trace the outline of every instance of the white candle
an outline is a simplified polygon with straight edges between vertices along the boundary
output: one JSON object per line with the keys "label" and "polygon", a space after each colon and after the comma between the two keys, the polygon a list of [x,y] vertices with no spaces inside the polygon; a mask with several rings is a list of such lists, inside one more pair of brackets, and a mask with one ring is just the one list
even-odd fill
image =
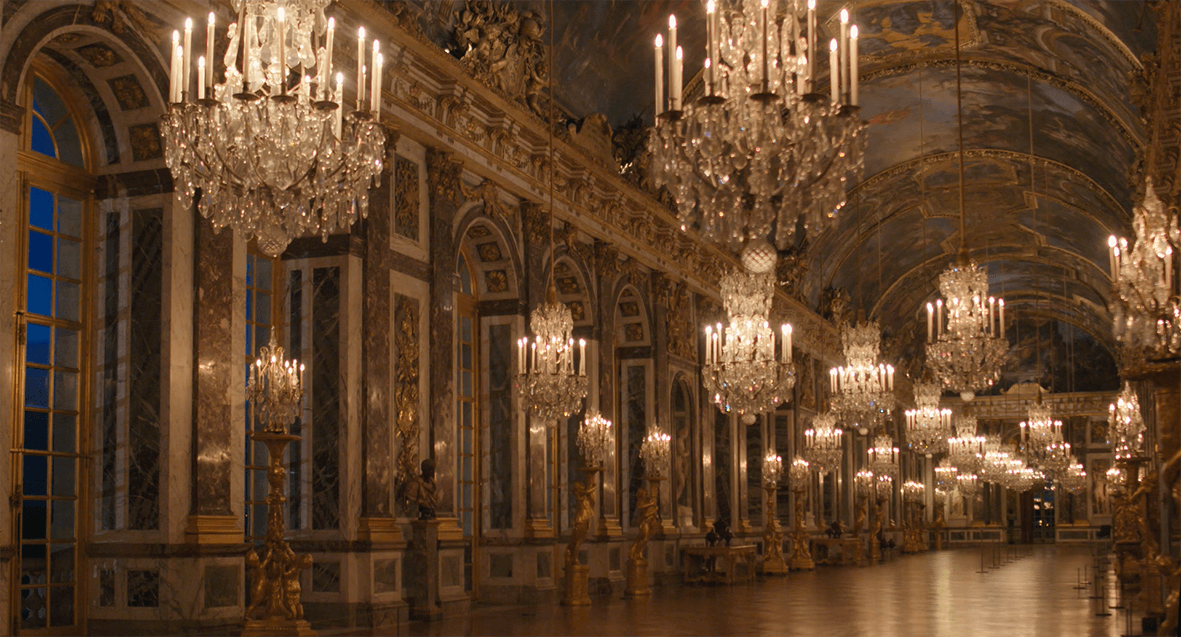
{"label": "white candle", "polygon": [[762,73],[763,89],[765,93],[770,90],[769,81],[770,83],[769,72],[768,33],[768,14],[769,0],[761,0],[762,30],[762,59],[763,65]]}
{"label": "white candle", "polygon": [[889,391],[894,391],[894,369],[891,365],[887,365],[888,381],[888,387]]}
{"label": "white candle", "polygon": [[988,319],[989,331],[989,336],[995,336],[995,325],[994,321],[995,309],[995,297],[989,297]]}
{"label": "white candle", "polygon": [[933,339],[933,315],[934,309],[932,304],[928,302],[926,308],[927,306],[927,342],[931,342]]}
{"label": "white candle", "polygon": [[829,48],[830,52],[829,56],[830,68],[830,81],[831,101],[835,104],[840,101],[839,82],[838,57],[837,51],[838,47],[837,39],[833,38],[830,42]]}
{"label": "white candle", "polygon": [[580,351],[580,376],[585,376],[587,370],[586,347],[586,339],[579,339]]}
{"label": "white candle", "polygon": [[372,74],[370,79],[371,83],[369,90],[369,104],[370,110],[376,113],[377,103],[377,93],[380,80],[380,70],[378,66],[378,60],[380,53],[380,43],[376,38],[373,42],[371,60],[371,66]]}
{"label": "white candle", "polygon": [[277,23],[278,59],[279,69],[280,93],[286,95],[287,86],[287,80],[288,70],[286,54],[286,32],[285,7],[281,6],[277,8]]}
{"label": "white candle", "polygon": [[1005,321],[1004,317],[1005,313],[1004,309],[1005,305],[1003,299],[998,299],[998,303],[1000,311],[1000,328],[1001,338],[1005,338]]}
{"label": "white candle", "polygon": [[192,18],[186,16],[184,31],[184,39],[182,65],[181,92],[181,100],[185,99],[190,91],[191,63]]}
{"label": "white candle", "polygon": [[677,22],[674,14],[670,14],[668,22],[669,27],[668,36],[668,51],[670,52],[669,67],[669,95],[670,99],[675,99],[672,84],[675,79],[675,61],[672,56],[677,51]]}
{"label": "white candle", "polygon": [[683,52],[681,46],[676,46],[675,51],[674,69],[675,77],[675,81],[670,90],[672,96],[673,106],[673,110],[681,111],[682,105],[682,74]]}
{"label": "white candle", "polygon": [[849,14],[847,8],[842,8],[839,14],[840,28],[840,40],[839,44],[840,64],[839,68],[841,75],[840,90],[842,99],[849,89],[849,82],[847,77],[849,40]]}
{"label": "white candle", "polygon": [[244,77],[244,88],[250,83],[253,77],[253,66],[255,61],[254,47],[253,49],[254,39],[255,20],[247,13],[245,13],[245,27],[243,31],[243,35],[245,43],[242,64],[242,70]]}
{"label": "white candle", "polygon": [[1166,249],[1164,258],[1165,268],[1165,289],[1171,292],[1172,288],[1172,256],[1173,252],[1171,246],[1167,246]]}
{"label": "white candle", "polygon": [[[201,78],[205,78],[206,74],[206,60],[205,56],[199,56],[198,61],[198,74]],[[198,100],[204,100],[206,88],[204,81],[200,81],[197,86],[198,90]]]}
{"label": "white candle", "polygon": [[206,54],[205,58],[207,61],[206,72],[200,81],[206,86],[211,88],[214,84],[213,70],[214,64],[214,44],[216,17],[214,12],[210,12],[207,21]]}
{"label": "white candle", "polygon": [[943,333],[943,299],[938,299],[936,303],[936,332],[939,337],[941,337]]}
{"label": "white candle", "polygon": [[786,324],[787,350],[787,361],[790,362],[793,356],[793,347],[792,343],[793,333],[793,328],[791,324]]}
{"label": "white candle", "polygon": [[851,25],[850,30],[849,52],[850,64],[850,104],[856,107],[859,103],[859,91],[858,44],[859,31],[857,25]]}
{"label": "white candle", "polygon": [[712,90],[714,82],[714,72],[710,61],[714,55],[713,50],[713,45],[715,37],[715,31],[714,20],[716,8],[715,0],[708,0],[706,4],[707,15],[706,70],[706,87],[708,94],[712,94]]}
{"label": "white candle", "polygon": [[177,98],[179,83],[178,73],[179,69],[177,54],[180,46],[180,32],[174,29],[172,37],[172,52],[170,62],[170,78],[169,101],[174,103],[180,101]]}
{"label": "white candle", "polygon": [[364,70],[365,38],[365,28],[361,26],[358,31],[357,68],[357,97],[356,108],[358,111],[362,110],[364,95],[364,80],[365,74]]}
{"label": "white candle", "polygon": [[334,17],[330,17],[327,23],[327,27],[324,62],[324,68],[320,70],[320,77],[325,78],[325,83],[330,76],[333,68],[332,63],[334,42],[335,22]]}
{"label": "white candle", "polygon": [[705,326],[706,345],[705,358],[707,365],[712,364],[712,326]]}
{"label": "white candle", "polygon": [[335,127],[335,132],[337,139],[341,139],[342,130],[343,108],[343,73],[339,71],[336,75],[336,92],[335,101],[339,106],[335,111],[336,116]]}
{"label": "white candle", "polygon": [[816,57],[816,18],[815,14],[816,0],[808,0],[807,6],[808,10],[807,18],[808,20],[808,36],[807,54],[810,60],[808,68],[808,92],[813,91],[813,79],[815,76],[815,70],[814,65]]}
{"label": "white candle", "polygon": [[837,370],[833,367],[830,371],[830,388],[831,392],[835,394],[837,387]]}
{"label": "white candle", "polygon": [[663,70],[664,60],[662,35],[657,34],[655,38],[654,60],[655,62],[655,113],[658,119],[661,113],[664,112],[664,83]]}

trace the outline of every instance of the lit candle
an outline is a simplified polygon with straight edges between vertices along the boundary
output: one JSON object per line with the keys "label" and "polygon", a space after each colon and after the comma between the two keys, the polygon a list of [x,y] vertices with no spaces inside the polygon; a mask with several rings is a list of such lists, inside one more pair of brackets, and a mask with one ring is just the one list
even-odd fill
{"label": "lit candle", "polygon": [[932,304],[928,302],[926,306],[927,308],[927,341],[930,342],[933,340],[933,317],[934,309]]}
{"label": "lit candle", "polygon": [[943,299],[938,299],[936,303],[936,332],[939,337],[941,337],[943,333]]}
{"label": "lit candle", "polygon": [[324,68],[320,70],[320,77],[326,78],[325,83],[330,76],[333,68],[332,63],[334,42],[335,22],[334,17],[330,17],[327,22],[327,27],[324,62]]}
{"label": "lit candle", "polygon": [[675,51],[674,69],[675,77],[675,82],[670,89],[673,106],[673,110],[680,111],[682,107],[682,70],[683,52],[681,46],[676,46]]}
{"label": "lit candle", "polygon": [[185,17],[184,38],[182,65],[181,88],[181,100],[185,99],[190,91],[191,53],[192,27],[193,23],[191,17]]}
{"label": "lit candle", "polygon": [[789,363],[792,360],[793,354],[792,337],[793,339],[793,328],[791,324],[787,324],[785,330],[787,342],[787,354],[786,358]]}
{"label": "lit candle", "polygon": [[707,15],[706,70],[706,86],[708,94],[712,95],[714,80],[714,72],[710,61],[714,56],[714,45],[715,33],[714,20],[716,8],[716,4],[715,0],[708,0],[706,4]]}
{"label": "lit candle", "polygon": [[343,73],[339,71],[336,75],[336,88],[335,101],[339,106],[335,110],[336,117],[335,126],[335,132],[337,139],[341,139],[343,112]]}
{"label": "lit candle", "polygon": [[1000,312],[1000,318],[999,316],[1000,324],[1000,330],[1001,338],[1005,338],[1005,319],[1004,317],[1005,313],[1004,309],[1005,305],[1003,299],[998,299],[998,303]]}
{"label": "lit candle", "polygon": [[206,52],[205,60],[207,60],[206,73],[201,79],[205,86],[212,88],[214,81],[213,73],[214,61],[214,44],[216,17],[214,12],[210,12],[207,21]]}
{"label": "lit candle", "polygon": [[814,64],[816,56],[816,17],[815,12],[816,0],[808,0],[807,5],[808,12],[807,16],[808,22],[808,39],[807,52],[810,62],[808,68],[808,93],[814,89],[812,83],[815,76]]}
{"label": "lit candle", "polygon": [[830,388],[831,392],[835,394],[837,390],[837,369],[833,367],[830,371]]}
{"label": "lit candle", "polygon": [[894,369],[891,365],[887,365],[888,381],[888,391],[894,391]]}
{"label": "lit candle", "polygon": [[995,309],[995,298],[990,296],[989,301],[988,317],[989,331],[989,336],[995,336],[995,325],[994,321]]}
{"label": "lit candle", "polygon": [[857,25],[852,25],[850,28],[849,55],[851,68],[849,76],[850,80],[850,105],[857,106],[859,102],[859,91],[858,87],[859,83],[858,52],[858,41],[859,31]]}
{"label": "lit candle", "polygon": [[177,98],[179,83],[178,73],[179,69],[177,54],[180,46],[180,32],[174,29],[172,39],[172,53],[170,61],[170,74],[169,101],[175,103],[179,101]]}
{"label": "lit candle", "polygon": [[847,8],[842,8],[839,14],[840,28],[840,43],[839,45],[841,81],[839,86],[842,98],[849,89],[849,82],[847,77],[848,61],[849,35],[849,14]]}
{"label": "lit candle", "polygon": [[[669,95],[670,99],[676,99],[675,90],[672,86],[676,79],[675,70],[675,61],[672,56],[674,55],[677,49],[677,22],[674,14],[670,14],[668,22],[669,27],[668,36],[668,49],[670,53],[669,66]],[[680,110],[674,106],[669,105],[674,110]]]}
{"label": "lit candle", "polygon": [[[205,56],[199,56],[198,61],[198,74],[201,78],[205,78],[206,74],[206,60]],[[197,86],[198,90],[198,100],[204,100],[206,88],[204,81],[200,81]]]}
{"label": "lit candle", "polygon": [[362,109],[364,94],[364,86],[365,68],[364,64],[365,44],[365,28],[361,26],[358,31],[357,68],[357,95],[356,108],[358,111]]}
{"label": "lit candle", "polygon": [[377,94],[380,84],[380,69],[379,65],[380,49],[380,45],[379,41],[375,39],[372,46],[371,67],[372,71],[371,82],[369,93],[370,110],[375,113],[377,112]]}
{"label": "lit candle", "polygon": [[277,10],[277,32],[278,56],[280,87],[280,93],[286,95],[288,71],[286,53],[286,30],[285,7],[279,6]]}
{"label": "lit candle", "polygon": [[1165,270],[1165,286],[1166,290],[1171,291],[1172,289],[1172,256],[1173,252],[1171,246],[1167,246],[1166,249],[1164,258]]}
{"label": "lit candle", "polygon": [[655,38],[654,60],[655,62],[655,108],[657,119],[664,110],[664,95],[663,86],[664,82],[663,71],[664,60],[663,49],[663,35],[657,34]]}
{"label": "lit candle", "polygon": [[587,367],[586,350],[586,339],[579,339],[580,351],[580,376],[586,376]]}
{"label": "lit candle", "polygon": [[837,51],[838,47],[837,41],[835,38],[830,41],[829,47],[830,51],[829,59],[830,63],[830,81],[831,101],[835,104],[840,101],[839,82],[838,57]]}
{"label": "lit candle", "polygon": [[712,360],[712,326],[705,326],[706,346],[706,350],[705,357],[707,365],[711,365],[713,361]]}

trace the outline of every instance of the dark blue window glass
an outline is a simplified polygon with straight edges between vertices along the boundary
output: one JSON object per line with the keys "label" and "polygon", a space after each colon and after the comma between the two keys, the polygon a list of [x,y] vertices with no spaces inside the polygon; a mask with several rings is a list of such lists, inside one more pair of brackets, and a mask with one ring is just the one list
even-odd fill
{"label": "dark blue window glass", "polygon": [[48,430],[49,414],[44,412],[26,412],[24,418],[24,448],[35,450],[48,450]]}
{"label": "dark blue window glass", "polygon": [[46,365],[50,365],[50,327],[37,324],[28,324],[26,332],[26,361],[32,363]]}
{"label": "dark blue window glass", "polygon": [[31,226],[47,230],[52,232],[53,228],[54,198],[50,192],[36,188],[30,188],[29,199],[29,219]]}
{"label": "dark blue window glass", "polygon": [[53,240],[52,236],[39,232],[30,230],[29,234],[28,251],[28,259],[29,269],[48,273],[52,273],[53,253]]}
{"label": "dark blue window glass", "polygon": [[50,279],[42,276],[30,274],[28,277],[28,287],[27,308],[28,312],[45,316],[51,316],[51,296],[52,288]]}
{"label": "dark blue window glass", "polygon": [[40,117],[32,116],[31,149],[34,151],[52,158],[56,158],[57,154],[52,134]]}
{"label": "dark blue window glass", "polygon": [[46,456],[30,455],[25,455],[23,471],[23,494],[28,495],[47,495],[47,460]]}
{"label": "dark blue window glass", "polygon": [[25,407],[42,408],[48,409],[49,397],[49,371],[44,369],[32,368],[26,368],[25,391]]}

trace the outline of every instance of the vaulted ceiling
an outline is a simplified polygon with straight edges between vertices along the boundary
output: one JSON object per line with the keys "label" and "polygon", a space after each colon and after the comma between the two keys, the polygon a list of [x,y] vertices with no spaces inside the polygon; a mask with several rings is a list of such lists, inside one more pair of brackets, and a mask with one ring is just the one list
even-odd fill
{"label": "vaulted ceiling", "polygon": [[[950,0],[872,0],[860,2],[819,1],[820,24],[832,33],[840,7],[850,7],[861,30],[861,116],[869,123],[864,178],[850,184],[849,201],[834,227],[805,239],[805,299],[819,311],[826,288],[844,288],[856,307],[882,323],[888,357],[921,363],[925,303],[936,298],[936,276],[954,259],[963,238],[974,260],[988,265],[991,293],[1005,296],[1017,346],[1002,385],[1035,378],[1060,390],[1111,389],[1115,381],[1106,239],[1111,234],[1129,234],[1132,205],[1140,193],[1139,158],[1148,137],[1136,97],[1144,88],[1141,57],[1156,48],[1155,13],[1148,2],[1088,0],[963,0],[960,20],[964,141],[966,160],[964,233],[961,238],[958,181],[954,2]],[[677,14],[689,69],[699,69],[703,57],[704,3],[697,0],[559,0],[553,3],[557,101],[576,117],[602,112],[616,128],[638,115],[651,124],[651,39],[665,28],[669,13]],[[1090,368],[1084,378],[1061,378],[1051,361],[1070,361]],[[435,33],[445,32],[448,17],[436,8]],[[545,15],[549,2],[515,2]]]}

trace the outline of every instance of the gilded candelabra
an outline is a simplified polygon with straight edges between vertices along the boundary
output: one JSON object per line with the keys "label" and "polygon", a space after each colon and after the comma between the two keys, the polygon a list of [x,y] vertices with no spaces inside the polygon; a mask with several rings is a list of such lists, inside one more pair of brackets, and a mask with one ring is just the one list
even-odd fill
{"label": "gilded candelabra", "polygon": [[665,475],[670,457],[670,436],[659,429],[653,428],[641,446],[640,455],[643,460],[648,487],[637,490],[636,509],[637,535],[630,548],[627,563],[625,597],[645,597],[651,594],[648,578],[648,560],[645,555],[645,550],[650,539],[662,533],[659,512],[659,498],[662,482],[666,479]]}
{"label": "gilded candelabra", "polygon": [[905,510],[903,518],[903,553],[916,553],[924,550],[923,543],[921,537],[923,524],[922,523],[920,506],[924,491],[924,484],[913,481],[907,481],[901,486]]}
{"label": "gilded candelabra", "polygon": [[853,535],[859,538],[868,517],[868,502],[872,493],[874,477],[873,472],[866,470],[858,471],[855,477],[855,488],[856,506],[857,510],[852,531]]}
{"label": "gilded candelabra", "polygon": [[793,570],[814,570],[815,565],[810,552],[809,539],[805,524],[805,493],[809,472],[809,463],[801,458],[795,458],[792,463],[789,473],[791,484],[795,497],[795,504],[794,527],[790,536],[792,548],[789,560],[789,567]]}
{"label": "gilded candelabra", "polygon": [[945,505],[947,496],[947,492],[941,489],[936,489],[934,493],[934,498],[935,508],[931,525],[931,529],[935,532],[935,551],[942,550],[943,546],[942,531],[946,525],[945,520]]}
{"label": "gilded candelabra", "polygon": [[891,474],[875,474],[875,497],[876,501],[873,518],[870,545],[870,561],[875,563],[881,560],[881,545],[882,533],[886,526],[884,518],[885,503],[889,500],[893,482]]}
{"label": "gilded candelabra", "polygon": [[777,515],[777,497],[778,485],[782,472],[782,458],[771,451],[764,459],[763,466],[764,489],[766,493],[766,501],[765,510],[766,520],[764,528],[764,558],[762,564],[762,573],[779,575],[788,573],[788,568],[782,553],[782,544],[783,538]]}
{"label": "gilded candelabra", "polygon": [[301,438],[287,433],[287,428],[297,415],[301,403],[303,366],[294,361],[285,361],[283,348],[279,347],[272,332],[269,345],[260,349],[260,356],[250,367],[246,395],[255,412],[255,420],[263,429],[250,432],[253,439],[266,445],[269,463],[267,477],[270,490],[266,500],[268,506],[267,529],[264,544],[249,549],[246,559],[251,581],[250,600],[247,608],[244,635],[316,635],[304,618],[300,595],[300,572],[311,566],[311,555],[295,555],[285,539],[283,484],[287,475],[282,458],[288,444]]}
{"label": "gilded candelabra", "polygon": [[586,477],[584,482],[576,482],[572,485],[577,505],[571,528],[571,537],[565,552],[565,588],[561,602],[563,605],[580,606],[589,605],[589,567],[581,564],[579,557],[581,545],[587,536],[594,518],[595,496],[598,475],[603,469],[602,465],[606,449],[611,440],[612,421],[606,419],[596,410],[589,410],[578,432],[577,441],[587,464],[582,469]]}

